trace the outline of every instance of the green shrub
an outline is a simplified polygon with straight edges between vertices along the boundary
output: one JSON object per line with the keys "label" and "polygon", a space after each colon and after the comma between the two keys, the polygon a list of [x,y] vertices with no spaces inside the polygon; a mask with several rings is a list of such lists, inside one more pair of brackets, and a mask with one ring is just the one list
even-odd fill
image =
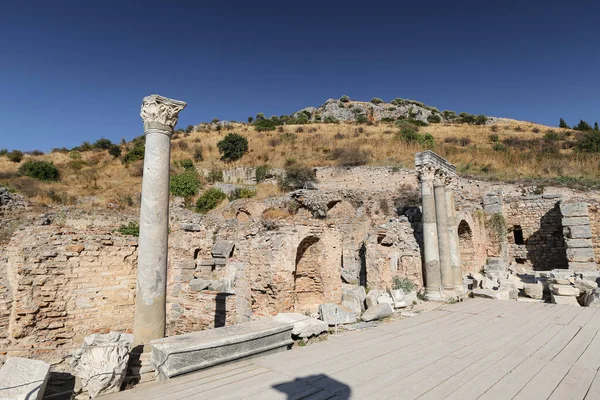
{"label": "green shrub", "polygon": [[475,125],[485,125],[487,122],[488,118],[484,115],[477,115],[475,119]]}
{"label": "green shrub", "polygon": [[591,131],[593,130],[592,126],[587,123],[586,121],[582,120],[580,120],[579,124],[578,124],[572,128],[579,131]]}
{"label": "green shrub", "polygon": [[6,156],[8,154],[8,150],[5,148],[1,149],[0,150],[0,156]]}
{"label": "green shrub", "polygon": [[543,139],[547,142],[555,142],[559,140],[561,136],[555,131],[553,130],[548,130],[546,134],[544,135]]}
{"label": "green shrub", "polygon": [[[93,144],[91,146],[93,149],[108,150],[113,146],[113,143],[108,139],[102,138],[98,140]],[[83,142],[86,143],[88,142]]]}
{"label": "green shrub", "polygon": [[122,153],[121,149],[118,145],[114,145],[114,143],[108,150],[109,155],[113,156],[113,158],[118,158],[120,157]]}
{"label": "green shrub", "polygon": [[184,169],[186,171],[195,171],[194,165],[192,160],[190,159],[182,159],[184,160],[180,160],[179,163],[180,167]]}
{"label": "green shrub", "polygon": [[570,127],[568,126],[563,118],[560,118],[559,123],[559,127],[561,128],[570,129]]}
{"label": "green shrub", "polygon": [[203,156],[202,147],[200,146],[195,146],[194,150],[194,154],[193,157],[195,162],[199,162],[203,161]]}
{"label": "green shrub", "polygon": [[395,290],[401,289],[405,294],[411,293],[415,286],[413,282],[409,279],[405,277],[395,276],[394,275],[392,285],[392,289]]}
{"label": "green shrub", "polygon": [[129,224],[125,225],[124,224],[119,227],[116,231],[119,232],[124,235],[128,235],[138,237],[139,235],[139,223],[137,222],[130,222]]}
{"label": "green shrub", "polygon": [[370,154],[366,151],[363,150],[358,147],[352,147],[350,148],[336,148],[332,149],[330,155],[331,159],[337,160],[337,166],[360,166],[368,164],[370,158]]}
{"label": "green shrub", "polygon": [[395,136],[395,138],[403,141],[406,143],[415,145],[416,144],[429,148],[435,147],[435,141],[432,135],[428,133],[424,134],[420,134],[415,128],[409,125],[405,124]]}
{"label": "green shrub", "polygon": [[379,104],[383,103],[383,100],[380,98],[375,97],[373,98],[372,98],[370,102],[374,104]]}
{"label": "green shrub", "polygon": [[254,121],[253,125],[258,132],[269,131],[275,130],[278,124],[272,120],[270,119],[260,119],[257,117],[258,118]]}
{"label": "green shrub", "polygon": [[281,188],[285,191],[290,191],[299,189],[303,188],[306,183],[310,182],[314,182],[316,179],[316,174],[313,168],[303,165],[294,163],[285,167],[285,174],[283,178],[279,182]]}
{"label": "green shrub", "polygon": [[217,146],[221,155],[221,160],[228,162],[235,161],[239,160],[248,150],[248,140],[243,136],[236,133],[228,133],[222,140],[217,143]]}
{"label": "green shrub", "polygon": [[23,154],[21,151],[17,150],[10,151],[12,152],[7,153],[7,158],[11,161],[15,163],[17,163],[21,162],[23,158]]}
{"label": "green shrub", "polygon": [[499,135],[494,133],[492,135],[491,133],[488,137],[491,143],[497,143],[499,140]]}
{"label": "green shrub", "polygon": [[212,183],[218,182],[222,182],[223,180],[223,170],[213,166],[209,172],[207,178],[208,181]]}
{"label": "green shrub", "polygon": [[381,118],[380,122],[383,123],[393,123],[396,121],[392,118],[388,117],[385,117]]}
{"label": "green shrub", "polygon": [[44,181],[55,181],[59,180],[60,176],[59,170],[52,162],[42,161],[37,161],[31,160],[24,163],[19,169],[19,174],[32,178]]}
{"label": "green shrub", "polygon": [[369,122],[369,120],[365,114],[358,114],[356,117],[356,122],[359,124],[365,124]]}
{"label": "green shrub", "polygon": [[444,119],[451,121],[456,119],[457,117],[457,116],[456,112],[449,110],[444,110],[442,113]]}
{"label": "green shrub", "polygon": [[290,143],[288,144],[293,144],[295,143],[297,138],[297,134],[290,132],[285,132],[281,134],[280,137],[281,142]]}
{"label": "green shrub", "polygon": [[498,151],[498,152],[502,151],[506,151],[507,150],[507,146],[505,144],[501,143],[495,143],[493,147],[492,147],[494,151]]}
{"label": "green shrub", "polygon": [[247,187],[237,187],[235,190],[229,197],[231,201],[238,199],[249,198],[255,197],[256,195],[256,191],[251,189]]}
{"label": "green shrub", "polygon": [[201,183],[198,176],[196,172],[192,170],[187,170],[180,174],[174,175],[170,177],[169,189],[171,194],[175,196],[184,197],[188,197],[195,196],[198,192],[201,187]]}
{"label": "green shrub", "polygon": [[600,153],[600,133],[596,131],[590,131],[592,132],[587,132],[580,137],[576,144],[576,148],[581,152],[594,153]]}
{"label": "green shrub", "polygon": [[204,214],[218,206],[227,196],[221,190],[214,188],[210,188],[203,193],[198,199],[196,203],[196,211]]}
{"label": "green shrub", "polygon": [[339,101],[342,101],[340,102],[346,103],[350,101],[350,100],[349,96],[345,95],[341,96],[343,97],[340,97]]}
{"label": "green shrub", "polygon": [[400,98],[396,98],[390,101],[392,102],[389,103],[393,104],[397,106],[401,106],[407,103],[407,100]]}
{"label": "green shrub", "polygon": [[439,114],[431,114],[427,117],[427,121],[430,123],[439,123],[441,122],[441,118]]}
{"label": "green shrub", "polygon": [[144,159],[145,151],[145,142],[140,141],[136,142],[134,141],[134,145],[130,151],[122,157],[122,162],[124,165],[128,165],[133,162]]}
{"label": "green shrub", "polygon": [[327,116],[323,121],[324,123],[328,123],[339,124],[339,120],[331,116]]}
{"label": "green shrub", "polygon": [[256,177],[256,182],[259,183],[265,180],[266,179],[270,176],[270,169],[268,165],[264,165],[256,167],[255,173]]}

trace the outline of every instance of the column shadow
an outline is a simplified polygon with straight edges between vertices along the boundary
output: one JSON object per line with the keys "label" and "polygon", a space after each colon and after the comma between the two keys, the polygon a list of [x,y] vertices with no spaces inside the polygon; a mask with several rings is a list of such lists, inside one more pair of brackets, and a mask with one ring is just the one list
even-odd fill
{"label": "column shadow", "polygon": [[324,374],[318,374],[305,377],[297,378],[291,381],[271,386],[275,389],[287,395],[287,400],[296,400],[308,398],[313,398],[314,394],[318,398],[328,398],[339,400],[348,400],[351,396],[351,389],[348,385],[331,378]]}

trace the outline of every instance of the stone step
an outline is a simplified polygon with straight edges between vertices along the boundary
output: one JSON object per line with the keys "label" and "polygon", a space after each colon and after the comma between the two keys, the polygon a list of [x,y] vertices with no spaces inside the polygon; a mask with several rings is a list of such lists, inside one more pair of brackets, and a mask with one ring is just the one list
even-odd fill
{"label": "stone step", "polygon": [[23,400],[42,400],[50,372],[50,365],[42,361],[16,357],[12,357],[7,360],[0,370],[0,399]]}

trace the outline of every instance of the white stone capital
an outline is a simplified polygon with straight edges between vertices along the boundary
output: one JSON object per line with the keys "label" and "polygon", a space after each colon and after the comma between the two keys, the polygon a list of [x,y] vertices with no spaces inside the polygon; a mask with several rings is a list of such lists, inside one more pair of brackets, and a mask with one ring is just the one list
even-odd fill
{"label": "white stone capital", "polygon": [[447,191],[450,191],[456,188],[458,180],[457,176],[450,175],[448,174],[445,179],[445,186]]}
{"label": "white stone capital", "polygon": [[435,187],[444,186],[446,182],[448,175],[445,171],[439,169],[435,171],[434,180],[434,185]]}
{"label": "white stone capital", "polygon": [[140,114],[143,120],[145,132],[148,133],[157,132],[164,133],[171,135],[178,119],[179,112],[185,108],[187,103],[154,94],[149,96],[144,97]]}
{"label": "white stone capital", "polygon": [[424,181],[433,181],[436,170],[435,166],[426,164],[427,165],[422,165],[417,167],[417,171],[419,174],[419,181],[423,182]]}

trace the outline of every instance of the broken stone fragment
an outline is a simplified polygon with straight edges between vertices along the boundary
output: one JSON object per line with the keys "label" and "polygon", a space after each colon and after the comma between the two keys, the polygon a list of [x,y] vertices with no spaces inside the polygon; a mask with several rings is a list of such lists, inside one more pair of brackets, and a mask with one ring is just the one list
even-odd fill
{"label": "broken stone fragment", "polygon": [[320,319],[327,323],[329,325],[347,324],[356,322],[357,318],[355,313],[345,308],[332,303],[327,303],[319,305],[319,311]]}
{"label": "broken stone fragment", "polygon": [[563,296],[552,293],[551,297],[552,303],[557,304],[564,304],[576,306],[580,306],[575,296]]}
{"label": "broken stone fragment", "polygon": [[535,299],[540,300],[543,298],[543,294],[544,286],[541,282],[537,282],[535,283],[524,283],[523,291],[525,295],[531,298]]}
{"label": "broken stone fragment", "polygon": [[408,302],[402,289],[398,289],[394,290],[391,290],[390,292],[393,302],[394,309],[395,308],[403,308],[408,306]]}
{"label": "broken stone fragment", "polygon": [[212,282],[211,281],[199,278],[196,278],[191,281],[189,285],[189,289],[192,291],[201,291],[207,289]]}
{"label": "broken stone fragment", "polygon": [[550,287],[554,295],[565,296],[571,296],[575,297],[579,296],[580,292],[578,288],[567,285],[555,284],[551,284]]}
{"label": "broken stone fragment", "polygon": [[326,322],[297,313],[279,313],[274,319],[275,321],[293,324],[292,335],[301,338],[308,338],[312,336],[317,336],[324,332],[328,332],[328,325]]}
{"label": "broken stone fragment", "polygon": [[213,257],[218,258],[229,258],[232,252],[234,247],[234,242],[227,240],[218,240],[213,247],[211,253]]}
{"label": "broken stone fragment", "polygon": [[381,293],[378,289],[373,289],[369,291],[369,292],[366,296],[366,297],[365,301],[367,309],[372,307],[379,303],[377,303],[377,299]]}
{"label": "broken stone fragment", "polygon": [[367,322],[369,321],[382,319],[389,316],[393,314],[393,309],[391,303],[382,303],[370,308],[362,315],[362,319]]}
{"label": "broken stone fragment", "polygon": [[474,297],[479,297],[491,299],[504,300],[510,300],[510,295],[509,290],[503,289],[496,290],[486,289],[476,289],[472,292]]}
{"label": "broken stone fragment", "polygon": [[202,226],[198,224],[188,223],[181,223],[180,226],[181,229],[188,232],[198,232],[202,230]]}
{"label": "broken stone fragment", "polygon": [[386,303],[393,307],[394,302],[392,298],[389,293],[383,292],[382,294],[381,292],[377,298],[377,302],[378,304],[382,304]]}

